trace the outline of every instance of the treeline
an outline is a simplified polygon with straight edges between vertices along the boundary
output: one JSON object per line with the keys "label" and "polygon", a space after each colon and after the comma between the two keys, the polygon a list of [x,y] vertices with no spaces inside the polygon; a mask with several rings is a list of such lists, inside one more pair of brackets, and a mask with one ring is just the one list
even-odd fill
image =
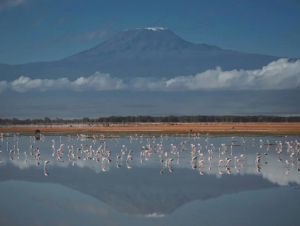
{"label": "treeline", "polygon": [[46,117],[42,119],[19,119],[15,118],[7,119],[0,119],[0,125],[16,125],[39,124],[75,124],[84,123],[86,124],[101,123],[105,125],[109,125],[109,123],[182,123],[205,122],[300,122],[300,116],[269,116],[265,115],[261,116],[238,116],[234,115],[216,116],[197,115],[195,116],[175,116],[172,115],[168,116],[116,116],[93,118],[95,119],[85,117],[80,119],[65,119],[57,118],[53,119]]}

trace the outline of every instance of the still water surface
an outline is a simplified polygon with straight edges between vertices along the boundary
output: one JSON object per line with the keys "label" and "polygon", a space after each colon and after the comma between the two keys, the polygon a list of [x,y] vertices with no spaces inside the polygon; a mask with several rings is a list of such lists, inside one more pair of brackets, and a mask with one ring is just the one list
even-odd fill
{"label": "still water surface", "polygon": [[34,137],[11,134],[2,134],[0,138],[0,225],[231,225],[300,225],[300,153],[300,136],[218,136],[200,135],[174,136],[160,135],[156,136],[140,135],[113,137],[105,137],[101,135],[53,136],[41,136],[39,140]]}

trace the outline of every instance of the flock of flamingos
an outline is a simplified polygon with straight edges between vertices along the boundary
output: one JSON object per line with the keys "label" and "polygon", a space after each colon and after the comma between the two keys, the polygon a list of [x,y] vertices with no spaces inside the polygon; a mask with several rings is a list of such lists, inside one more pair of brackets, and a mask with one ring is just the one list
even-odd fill
{"label": "flock of flamingos", "polygon": [[[22,137],[27,140],[28,147],[20,143],[21,136],[17,134],[0,134],[0,167],[4,160],[11,161],[21,161],[43,167],[43,176],[49,176],[49,165],[62,162],[74,165],[80,161],[96,164],[104,172],[108,171],[111,167],[132,169],[132,167],[142,165],[152,161],[159,166],[160,174],[168,173],[172,173],[176,167],[180,167],[181,162],[187,166],[194,170],[198,170],[200,175],[208,174],[212,169],[216,169],[219,175],[225,174],[240,173],[243,168],[253,164],[256,168],[257,173],[261,172],[264,166],[268,164],[268,156],[273,155],[277,156],[277,160],[282,163],[282,168],[286,169],[287,174],[292,168],[300,172],[300,142],[295,138],[291,138],[287,136],[277,137],[271,141],[263,137],[226,137],[225,143],[216,142],[212,143],[208,135],[192,135],[179,137],[173,144],[171,138],[166,135],[157,136],[135,135],[119,138],[115,138],[100,136],[91,136],[80,134],[76,136],[66,136],[63,142],[61,136],[50,137],[41,135]],[[250,156],[249,149],[253,149]],[[45,148],[45,144],[50,146]]]}

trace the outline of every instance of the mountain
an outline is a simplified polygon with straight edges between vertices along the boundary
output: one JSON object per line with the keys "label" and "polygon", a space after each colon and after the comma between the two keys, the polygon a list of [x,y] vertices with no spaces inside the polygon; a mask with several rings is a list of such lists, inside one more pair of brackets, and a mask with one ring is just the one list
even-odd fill
{"label": "mountain", "polygon": [[48,62],[40,62],[17,65],[12,65],[0,64],[0,74],[2,79],[8,80],[12,80],[22,75],[29,76],[33,78],[58,78],[63,76],[72,79],[82,76],[89,76],[97,71],[110,74],[124,79],[135,77],[172,77],[180,75],[190,75],[214,68],[218,66],[225,70],[242,69],[254,69],[259,68],[279,58],[278,57],[256,54],[243,53],[238,51],[226,50],[212,45],[192,43],[182,39],[173,32],[167,29],[159,28],[143,28],[123,31],[116,34],[109,39],[90,49],[60,60]]}

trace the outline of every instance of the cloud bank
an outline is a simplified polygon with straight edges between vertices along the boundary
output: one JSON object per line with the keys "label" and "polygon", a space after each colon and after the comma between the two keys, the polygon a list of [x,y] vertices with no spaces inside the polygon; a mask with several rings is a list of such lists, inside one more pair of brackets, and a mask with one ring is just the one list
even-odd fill
{"label": "cloud bank", "polygon": [[0,92],[7,90],[12,90],[18,92],[37,91],[60,90],[87,91],[86,90],[102,91],[109,90],[133,90],[156,91],[185,91],[208,90],[263,90],[296,89],[300,88],[300,60],[291,62],[287,59],[280,59],[256,70],[238,70],[224,71],[219,67],[189,76],[178,76],[168,79],[135,78],[125,82],[122,78],[113,77],[106,73],[97,72],[91,76],[85,77],[80,77],[72,81],[67,78],[51,79],[34,79],[25,76],[21,76],[17,79],[13,81],[0,81]]}
{"label": "cloud bank", "polygon": [[[71,81],[67,78],[51,79],[32,79],[25,76],[21,76],[17,79],[9,83],[5,81],[0,81],[0,90],[4,91],[8,87],[12,90],[18,92],[36,91],[61,90],[65,90],[63,89],[70,90],[79,91],[92,90],[99,91],[112,90],[116,90],[123,89],[124,84],[122,80],[115,78],[113,78],[108,74],[96,72],[96,73],[88,77],[80,77],[73,81]],[[3,87],[1,90],[1,85],[3,82]]]}
{"label": "cloud bank", "polygon": [[260,69],[256,70],[240,70],[224,71],[219,67],[213,70],[209,70],[192,76],[179,76],[165,81],[165,87],[169,89],[201,90],[212,89],[260,89],[292,89],[300,87],[300,60],[293,62],[289,62],[288,59],[279,59],[279,60],[272,62]]}

